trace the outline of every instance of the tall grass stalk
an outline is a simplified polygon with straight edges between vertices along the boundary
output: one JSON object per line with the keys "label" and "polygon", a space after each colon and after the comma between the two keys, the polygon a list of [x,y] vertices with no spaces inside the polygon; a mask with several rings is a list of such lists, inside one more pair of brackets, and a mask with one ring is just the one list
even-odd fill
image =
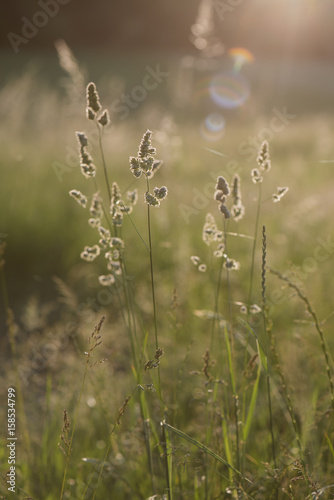
{"label": "tall grass stalk", "polygon": [[247,318],[249,321],[249,316],[250,312],[249,311],[252,300],[253,284],[254,279],[255,259],[256,250],[258,235],[260,216],[261,207],[262,201],[262,183],[258,183],[258,194],[257,207],[254,228],[254,236],[252,249],[251,260],[250,276],[249,281],[249,286],[247,304],[248,308],[247,309]]}
{"label": "tall grass stalk", "polygon": [[[149,203],[147,206],[147,222],[149,247],[150,269],[150,277],[152,298],[153,318],[154,326],[155,346],[156,352],[159,348],[158,339],[157,316],[156,309],[155,286],[154,279],[153,253],[151,230],[151,216],[150,211],[151,207]],[[163,420],[163,408],[161,388],[160,371],[160,364],[157,368],[158,372],[158,394],[161,404],[161,408],[162,418]],[[151,191],[150,190],[148,177],[146,177],[147,185],[147,192]]]}
{"label": "tall grass stalk", "polygon": [[296,441],[299,452],[301,464],[301,470],[304,479],[309,489],[310,495],[312,491],[312,484],[308,475],[306,463],[304,458],[304,454],[301,442],[301,437],[296,418],[296,414],[292,404],[292,400],[288,389],[284,373],[281,367],[276,346],[276,341],[275,336],[272,332],[271,337],[271,349],[274,355],[275,362],[277,371],[280,377],[283,391],[286,399],[288,412],[293,426]]}
{"label": "tall grass stalk", "polygon": [[300,288],[288,278],[277,271],[270,268],[269,267],[269,271],[276,276],[282,281],[286,283],[292,289],[296,292],[298,296],[304,303],[308,312],[313,319],[316,330],[319,335],[321,347],[324,355],[326,371],[329,387],[331,398],[331,405],[333,414],[332,419],[333,421],[334,417],[334,387],[330,365],[330,357],[329,353],[321,326],[317,315],[315,311],[311,305],[306,295],[302,292]]}
{"label": "tall grass stalk", "polygon": [[[254,279],[255,261],[256,249],[257,245],[260,215],[262,200],[262,181],[258,185],[258,192],[256,213],[254,226],[253,241],[251,256],[250,272],[249,283],[247,303],[247,322],[249,325],[250,315],[250,308],[252,300],[253,284]],[[246,345],[244,355],[244,373],[246,373],[248,358],[249,330],[246,326],[247,335],[246,333]],[[242,392],[242,409],[243,421],[245,418],[245,414],[247,405],[246,400],[247,396],[245,387]],[[243,450],[243,464],[245,460],[246,443],[244,443]]]}
{"label": "tall grass stalk", "polygon": [[[276,369],[280,377],[283,391],[287,402],[287,407],[293,427],[296,441],[298,448],[300,457],[301,465],[301,470],[304,480],[308,487],[310,495],[313,489],[313,485],[311,481],[307,470],[307,466],[305,461],[304,454],[301,442],[301,437],[296,418],[296,414],[293,406],[291,397],[287,385],[285,376],[280,363],[278,353],[276,347],[276,337],[273,331],[270,332],[271,349],[273,353],[275,361]],[[266,266],[266,268],[273,274],[277,275],[280,279],[284,277],[278,272],[271,269],[270,267]]]}
{"label": "tall grass stalk", "polygon": [[[261,280],[262,302],[262,311],[264,330],[266,350],[265,354],[268,361],[268,341],[267,337],[268,333],[267,322],[267,315],[266,292],[266,253],[267,249],[266,230],[263,224],[262,231],[262,267]],[[277,464],[276,457],[275,440],[273,424],[273,417],[271,397],[270,378],[269,362],[267,361],[266,379],[267,391],[268,402],[269,418],[269,427],[271,436],[272,450],[272,456],[274,464],[275,474],[276,476]],[[276,486],[276,497],[278,500],[278,489]]]}
{"label": "tall grass stalk", "polygon": [[105,179],[108,195],[109,202],[109,206],[110,206],[111,200],[111,192],[109,180],[107,170],[103,147],[102,142],[102,132],[103,128],[99,125],[101,124],[96,123],[98,129],[99,137],[99,146],[101,157],[102,163]]}
{"label": "tall grass stalk", "polygon": [[69,441],[65,443],[67,450],[65,453],[66,459],[60,496],[60,500],[62,500],[69,466],[70,460],[72,453],[72,445],[73,441],[78,417],[80,405],[83,393],[84,387],[88,372],[89,368],[90,368],[101,362],[96,362],[92,365],[90,365],[91,358],[95,349],[102,343],[100,331],[105,320],[105,316],[102,316],[99,322],[95,327],[89,339],[90,346],[88,352],[85,353],[86,359],[85,368],[78,400],[76,407],[74,419],[71,433]]}
{"label": "tall grass stalk", "polygon": [[[240,470],[241,461],[240,460],[240,443],[239,420],[239,397],[237,391],[235,361],[235,356],[234,335],[233,326],[232,303],[230,279],[230,270],[226,264],[226,279],[227,283],[228,305],[228,309],[230,332],[230,342],[226,323],[225,328],[225,341],[227,350],[229,373],[233,395],[234,409],[234,415],[236,438],[236,468]],[[227,233],[227,224],[224,217],[224,229],[223,227],[224,234],[225,252],[228,256]]]}
{"label": "tall grass stalk", "polygon": [[[230,279],[230,268],[226,265],[226,271],[227,307],[226,316],[228,317],[229,331],[228,330],[226,321],[224,327],[224,336],[227,356],[229,376],[232,390],[234,410],[233,410],[235,426],[236,440],[236,459],[237,469],[240,469],[240,445],[238,396],[236,387],[235,354],[233,324],[232,303]],[[224,262],[228,262],[227,227],[226,217],[224,215],[223,222],[224,254],[221,258],[215,290],[214,299],[214,312],[212,320],[211,339],[211,350],[213,352],[215,325],[218,320],[218,333],[220,332],[221,326],[219,311],[219,300],[222,283],[222,279]],[[209,424],[206,433],[206,442],[209,443],[212,435],[214,422],[214,414],[209,419]],[[231,457],[229,440],[226,433],[227,429],[225,425],[224,434],[225,447],[230,458]],[[215,403],[217,398],[217,383],[215,383],[215,388],[213,392],[213,403]],[[208,397],[206,400],[206,412],[208,412]],[[222,410],[225,414],[224,404],[222,404]],[[223,361],[218,365],[223,367]],[[214,380],[208,380],[211,384]]]}
{"label": "tall grass stalk", "polygon": [[[147,220],[150,266],[150,277],[152,297],[153,318],[154,326],[155,343],[156,353],[159,351],[157,318],[156,306],[155,289],[154,274],[153,257],[153,251],[151,229],[151,212],[150,214],[151,207],[148,202],[147,213]],[[164,459],[166,484],[168,500],[172,500],[173,495],[172,488],[172,458],[168,450],[168,442],[164,427],[162,427],[162,445],[164,449]],[[157,382],[158,396],[160,401],[161,415],[161,423],[164,419],[164,405],[162,397],[161,379],[160,372],[160,363],[158,363],[157,370]],[[147,186],[147,192],[150,192],[149,180],[146,176]]]}
{"label": "tall grass stalk", "polygon": [[[134,394],[138,387],[137,384],[130,394],[124,401],[122,405],[119,409],[117,413],[117,417],[116,418],[109,434],[108,441],[108,445],[105,452],[104,457],[101,463],[100,470],[96,485],[94,487],[94,492],[91,500],[95,500],[98,488],[100,484],[103,470],[107,460],[111,447],[114,434],[117,428],[120,424],[124,414],[129,402],[132,398]],[[90,480],[88,482],[81,498],[81,500],[85,500],[92,476],[90,476]]]}

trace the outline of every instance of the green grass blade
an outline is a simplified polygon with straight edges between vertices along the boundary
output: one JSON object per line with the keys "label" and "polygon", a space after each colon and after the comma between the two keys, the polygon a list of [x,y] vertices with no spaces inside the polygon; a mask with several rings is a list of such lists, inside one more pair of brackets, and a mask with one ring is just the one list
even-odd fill
{"label": "green grass blade", "polygon": [[332,443],[327,433],[325,433],[325,437],[329,448],[334,462],[334,448]]}
{"label": "green grass blade", "polygon": [[253,417],[257,400],[259,383],[261,371],[261,364],[258,365],[257,375],[253,389],[248,412],[245,424],[243,430],[243,440],[246,441],[248,437],[250,430]]}
{"label": "green grass blade", "polygon": [[[222,429],[224,442],[224,446],[227,460],[230,465],[233,462],[232,457],[230,445],[228,432],[226,422],[226,418],[223,418],[222,423]],[[231,469],[229,467],[229,477],[232,482],[233,479],[233,474]]]}
{"label": "green grass blade", "polygon": [[168,424],[164,421],[162,424],[163,427],[168,429],[169,431],[173,432],[182,438],[195,446],[219,462],[226,466],[234,472],[243,477],[249,482],[252,483],[248,478],[244,477],[242,473],[234,467],[226,460],[204,445],[195,439],[189,436],[180,430]]}
{"label": "green grass blade", "polygon": [[227,328],[225,324],[225,339],[227,350],[228,362],[230,375],[232,386],[233,394],[236,394],[236,388],[234,372],[232,359],[231,348],[230,339],[229,341],[228,335]]}
{"label": "green grass blade", "polygon": [[164,441],[165,439],[166,467],[167,484],[168,488],[168,500],[173,500],[173,492],[172,481],[173,477],[172,470],[173,460],[172,447],[172,443],[168,432],[165,431],[165,427],[163,425],[162,427],[162,431]]}
{"label": "green grass blade", "polygon": [[251,334],[255,337],[258,351],[261,362],[262,365],[267,375],[268,371],[268,359],[263,347],[256,333],[255,332],[246,321],[241,318],[239,318],[239,320]]}

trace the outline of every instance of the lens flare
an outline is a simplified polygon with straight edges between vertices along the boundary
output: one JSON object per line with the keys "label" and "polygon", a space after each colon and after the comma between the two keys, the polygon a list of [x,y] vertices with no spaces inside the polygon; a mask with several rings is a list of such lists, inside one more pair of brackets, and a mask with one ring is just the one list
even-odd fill
{"label": "lens flare", "polygon": [[233,48],[228,51],[228,55],[234,60],[234,66],[233,68],[235,72],[239,72],[241,68],[244,64],[250,63],[254,61],[254,57],[252,53],[246,49],[238,47],[234,48]]}
{"label": "lens flare", "polygon": [[223,108],[232,109],[242,106],[247,100],[250,94],[250,90],[248,82],[243,76],[232,71],[228,71],[214,76],[209,85],[209,92],[214,103]]}
{"label": "lens flare", "polygon": [[219,113],[215,112],[207,116],[200,126],[200,132],[202,137],[206,140],[210,142],[214,142],[220,140],[224,134],[225,130],[225,120],[223,116]]}

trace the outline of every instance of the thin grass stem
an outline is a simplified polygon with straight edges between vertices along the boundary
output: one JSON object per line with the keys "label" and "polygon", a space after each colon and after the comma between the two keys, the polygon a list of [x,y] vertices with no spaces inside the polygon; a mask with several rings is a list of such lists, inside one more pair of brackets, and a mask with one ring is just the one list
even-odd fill
{"label": "thin grass stem", "polygon": [[247,303],[248,307],[247,314],[247,321],[249,318],[249,309],[251,304],[252,298],[253,283],[254,277],[255,260],[255,256],[257,241],[260,214],[262,195],[262,183],[257,184],[259,187],[257,207],[255,222],[254,234],[254,238],[253,242],[251,262],[250,279],[249,284],[248,299]]}
{"label": "thin grass stem", "polygon": [[316,313],[305,294],[301,291],[299,287],[286,277],[281,274],[281,273],[270,268],[268,268],[270,272],[278,277],[282,281],[288,284],[289,287],[296,291],[298,296],[304,303],[308,312],[311,316],[313,318],[315,327],[319,335],[320,341],[321,346],[325,360],[326,370],[330,390],[331,398],[331,402],[333,417],[334,419],[334,386],[330,366],[329,355],[328,350],[322,329]]}
{"label": "thin grass stem", "polygon": [[104,174],[107,188],[108,191],[109,207],[111,203],[111,191],[108,177],[106,164],[103,147],[102,142],[102,133],[100,125],[97,122],[97,126],[99,134],[99,145],[101,156]]}
{"label": "thin grass stem", "polygon": [[[266,346],[268,345],[267,338],[268,331],[267,326],[267,316],[266,293],[266,252],[267,248],[266,231],[264,224],[262,230],[262,268],[261,279],[262,301],[263,322],[264,326],[264,331],[266,342]],[[272,454],[274,465],[275,471],[277,468],[276,454],[275,447],[275,441],[273,425],[273,416],[271,398],[270,382],[269,361],[267,360],[268,366],[266,371],[267,393],[268,400],[269,418],[269,425],[271,437],[272,447]],[[266,356],[268,360],[268,348],[266,347]],[[278,491],[276,488],[276,498],[278,498]]]}

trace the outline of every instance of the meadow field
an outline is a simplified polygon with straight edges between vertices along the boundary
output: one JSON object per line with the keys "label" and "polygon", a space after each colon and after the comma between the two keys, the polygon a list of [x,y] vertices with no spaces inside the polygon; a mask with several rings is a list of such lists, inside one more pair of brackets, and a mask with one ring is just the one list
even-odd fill
{"label": "meadow field", "polygon": [[[63,44],[57,47],[62,59],[31,55],[31,64],[13,64],[6,54],[0,55],[8,76],[2,77],[0,93],[1,155],[0,159],[1,329],[1,467],[0,498],[45,500],[66,499],[280,499],[311,500],[334,498],[333,278],[333,173],[334,163],[333,70],[321,60],[295,65],[288,61],[255,61],[241,70],[249,83],[247,101],[241,106],[221,111],[208,95],[208,82],[219,67],[188,55],[179,58],[152,54],[130,59],[78,55],[79,64]],[[8,433],[15,413],[15,469],[10,477]],[[87,102],[86,87],[91,82],[96,83],[101,109],[92,84]],[[101,117],[106,108],[111,121],[107,125]],[[15,484],[15,493],[8,490],[11,478]],[[86,115],[86,106],[93,110],[89,120]]]}

